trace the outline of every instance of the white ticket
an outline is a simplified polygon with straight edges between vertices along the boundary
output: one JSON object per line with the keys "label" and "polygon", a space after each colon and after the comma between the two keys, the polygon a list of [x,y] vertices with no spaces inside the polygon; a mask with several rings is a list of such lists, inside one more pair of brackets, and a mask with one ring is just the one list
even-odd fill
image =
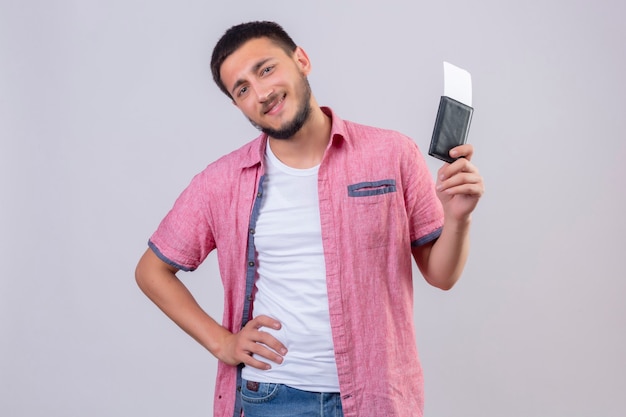
{"label": "white ticket", "polygon": [[472,87],[471,76],[469,72],[445,61],[443,62],[444,72],[444,95],[472,107]]}

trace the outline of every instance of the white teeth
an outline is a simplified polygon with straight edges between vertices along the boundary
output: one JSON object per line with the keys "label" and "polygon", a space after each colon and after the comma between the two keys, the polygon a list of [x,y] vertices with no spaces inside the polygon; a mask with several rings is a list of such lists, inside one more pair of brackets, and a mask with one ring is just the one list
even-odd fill
{"label": "white teeth", "polygon": [[274,109],[284,101],[285,95],[283,95],[272,107],[265,112],[266,114],[270,112]]}
{"label": "white teeth", "polygon": [[274,108],[276,107],[283,102],[284,98],[284,96],[280,98],[279,101],[272,107]]}

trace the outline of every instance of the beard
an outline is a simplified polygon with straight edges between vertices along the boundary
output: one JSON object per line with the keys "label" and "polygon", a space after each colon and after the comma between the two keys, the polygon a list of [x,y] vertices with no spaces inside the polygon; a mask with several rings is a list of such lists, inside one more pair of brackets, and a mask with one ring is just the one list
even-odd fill
{"label": "beard", "polygon": [[[293,137],[304,125],[309,118],[311,113],[311,107],[310,103],[311,95],[311,89],[308,80],[305,76],[302,76],[298,88],[297,94],[299,94],[301,98],[298,104],[298,109],[293,119],[284,123],[283,125],[276,129],[258,124],[249,118],[252,125],[270,137],[276,139],[280,139],[284,140]],[[272,94],[268,99],[269,102],[273,102],[277,98],[278,94]]]}

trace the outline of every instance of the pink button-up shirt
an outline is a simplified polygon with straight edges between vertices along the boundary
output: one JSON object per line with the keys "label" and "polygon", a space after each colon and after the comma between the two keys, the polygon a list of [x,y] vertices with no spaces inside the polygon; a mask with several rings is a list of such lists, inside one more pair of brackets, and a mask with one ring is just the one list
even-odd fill
{"label": "pink button-up shirt", "polygon": [[[342,120],[326,108],[322,108],[332,119],[331,138],[318,171],[318,187],[323,245],[326,267],[330,317],[343,410],[345,417],[423,415],[423,379],[416,346],[413,319],[413,300],[411,246],[424,244],[438,238],[443,224],[443,211],[434,191],[433,180],[417,147],[409,138],[396,132],[364,126]],[[249,318],[256,267],[254,229],[263,193],[264,154],[267,136],[262,134],[250,143],[211,164],[193,179],[150,239],[149,245],[162,260],[183,270],[195,270],[212,250],[216,249],[225,298],[222,325],[236,333]],[[237,386],[240,380],[239,368],[219,362],[214,401],[214,415],[221,417],[241,416],[241,409]]]}

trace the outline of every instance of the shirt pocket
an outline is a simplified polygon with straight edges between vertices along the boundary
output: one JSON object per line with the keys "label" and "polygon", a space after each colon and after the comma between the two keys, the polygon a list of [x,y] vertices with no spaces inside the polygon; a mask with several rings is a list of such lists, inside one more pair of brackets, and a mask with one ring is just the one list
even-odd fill
{"label": "shirt pocket", "polygon": [[396,181],[392,179],[383,179],[383,180],[360,182],[347,186],[348,200],[348,220],[357,248],[375,248],[389,245],[393,228],[392,222],[395,217]]}
{"label": "shirt pocket", "polygon": [[[396,192],[396,183],[394,179],[387,179],[383,180],[367,182],[362,182],[354,184],[348,186],[348,196],[357,198],[374,196],[392,192]],[[375,199],[367,199],[362,202],[368,202],[375,201]]]}

